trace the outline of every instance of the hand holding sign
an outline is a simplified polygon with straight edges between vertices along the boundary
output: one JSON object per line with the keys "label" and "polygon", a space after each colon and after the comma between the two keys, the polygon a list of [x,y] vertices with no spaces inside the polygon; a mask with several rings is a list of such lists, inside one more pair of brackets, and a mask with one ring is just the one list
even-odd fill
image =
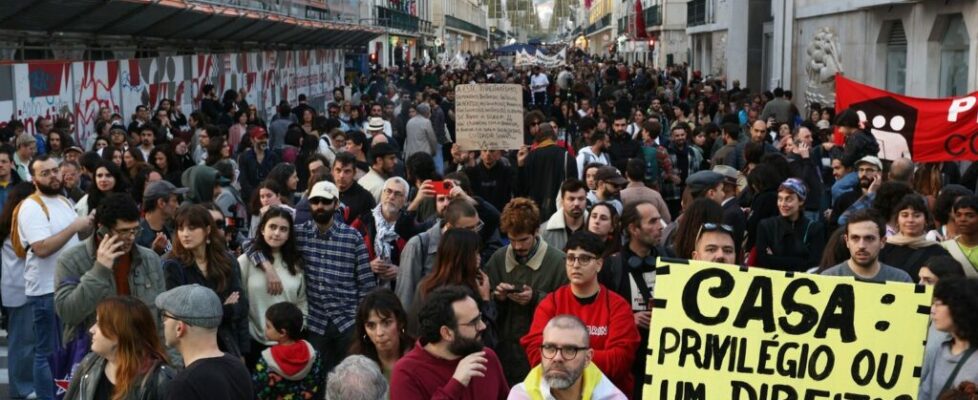
{"label": "hand holding sign", "polygon": [[516,150],[523,144],[523,115],[522,92],[520,85],[512,84],[465,84],[456,86],[456,130],[457,144],[466,151],[487,150]]}

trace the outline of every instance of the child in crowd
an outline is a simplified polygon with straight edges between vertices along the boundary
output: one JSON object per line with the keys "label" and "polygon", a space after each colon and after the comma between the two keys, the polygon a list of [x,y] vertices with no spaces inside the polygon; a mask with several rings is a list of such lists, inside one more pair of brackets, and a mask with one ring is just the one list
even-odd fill
{"label": "child in crowd", "polygon": [[306,399],[317,398],[323,378],[321,358],[308,341],[299,338],[303,324],[303,315],[297,306],[286,301],[272,305],[266,312],[265,336],[279,343],[263,351],[252,375],[253,383],[256,393],[256,398],[265,399]]}

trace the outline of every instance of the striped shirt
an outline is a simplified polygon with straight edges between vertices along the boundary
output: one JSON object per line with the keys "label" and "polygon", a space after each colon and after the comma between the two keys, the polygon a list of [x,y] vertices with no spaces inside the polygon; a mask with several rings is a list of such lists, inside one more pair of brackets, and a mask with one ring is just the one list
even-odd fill
{"label": "striped shirt", "polygon": [[[377,278],[370,269],[367,248],[359,232],[335,219],[327,233],[321,233],[313,220],[295,226],[297,246],[305,261],[304,274],[308,297],[308,307],[307,326],[311,332],[322,335],[329,324],[333,324],[340,332],[345,332],[353,326],[357,307],[363,297],[377,286]],[[269,261],[261,252],[251,251],[248,256],[256,265]]]}

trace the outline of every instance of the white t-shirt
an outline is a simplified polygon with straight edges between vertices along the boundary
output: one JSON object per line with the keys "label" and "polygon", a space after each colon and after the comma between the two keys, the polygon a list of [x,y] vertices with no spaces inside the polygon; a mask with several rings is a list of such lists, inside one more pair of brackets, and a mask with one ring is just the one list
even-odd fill
{"label": "white t-shirt", "polygon": [[534,93],[545,92],[549,84],[549,80],[546,74],[542,73],[538,73],[540,74],[532,75],[530,80],[532,92]]}
{"label": "white t-shirt", "polygon": [[3,273],[0,277],[0,296],[2,296],[2,303],[4,307],[19,307],[24,305],[27,301],[25,290],[24,276],[25,264],[24,260],[18,258],[14,251],[9,236],[4,242],[2,248],[2,255]]}
{"label": "white t-shirt", "polygon": [[[54,235],[68,227],[78,216],[68,200],[60,196],[54,197],[41,195],[48,211],[47,217],[37,202],[29,199],[22,203],[18,215],[18,226],[20,237],[25,246],[45,239]],[[77,235],[73,235],[59,250],[47,257],[42,258],[35,255],[32,249],[28,250],[24,275],[26,283],[26,296],[39,296],[53,293],[55,289],[55,274],[56,262],[61,251],[79,243]]]}

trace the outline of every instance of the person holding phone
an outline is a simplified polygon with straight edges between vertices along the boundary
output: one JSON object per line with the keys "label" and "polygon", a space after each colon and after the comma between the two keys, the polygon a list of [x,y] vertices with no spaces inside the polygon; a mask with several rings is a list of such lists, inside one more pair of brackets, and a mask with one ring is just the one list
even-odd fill
{"label": "person holding phone", "polygon": [[63,324],[63,337],[65,341],[73,339],[80,329],[87,329],[95,323],[97,306],[102,300],[114,296],[132,296],[140,300],[156,315],[154,303],[156,296],[165,291],[165,281],[159,256],[152,250],[137,244],[135,239],[140,235],[139,211],[131,197],[122,193],[111,193],[102,200],[96,213],[97,230],[95,235],[65,251],[59,258],[55,275],[56,288],[55,297],[55,309]]}

